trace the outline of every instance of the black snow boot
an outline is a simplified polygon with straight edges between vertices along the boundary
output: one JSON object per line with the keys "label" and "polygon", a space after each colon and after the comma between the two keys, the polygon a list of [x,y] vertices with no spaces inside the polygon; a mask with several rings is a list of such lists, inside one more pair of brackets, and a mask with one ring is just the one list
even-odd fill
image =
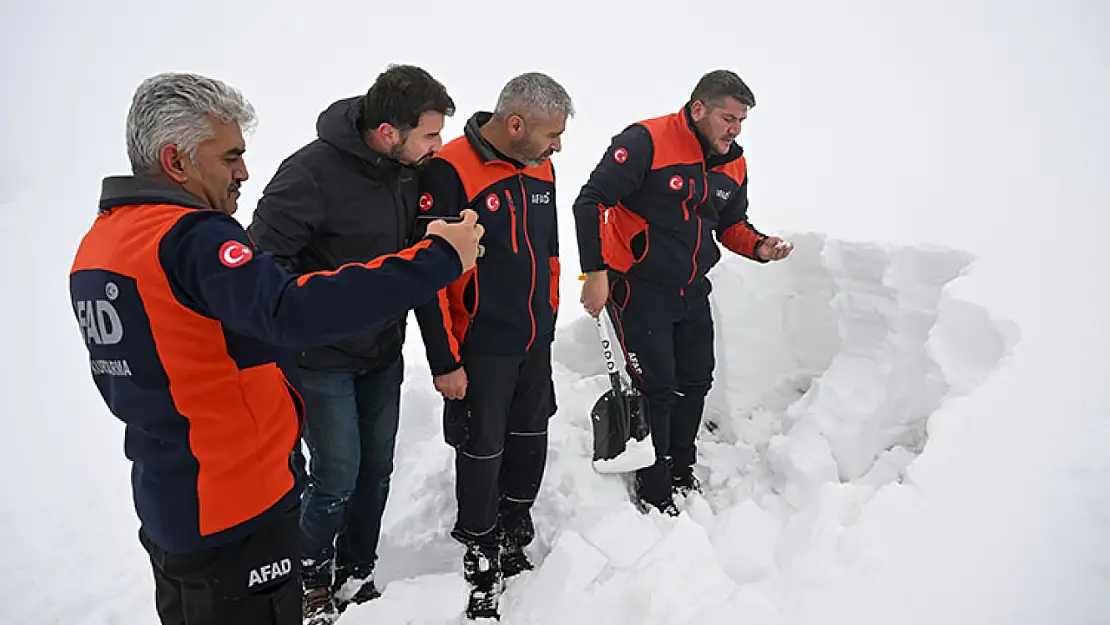
{"label": "black snow boot", "polygon": [[305,589],[302,601],[302,616],[304,625],[330,625],[338,619],[339,613],[330,588],[326,587]]}
{"label": "black snow boot", "polygon": [[671,492],[671,463],[669,458],[660,458],[651,466],[638,470],[635,477],[635,490],[634,495],[637,508],[644,513],[648,512],[650,506],[669,516],[678,516],[679,513]]}
{"label": "black snow boot", "polygon": [[348,570],[340,569],[336,571],[336,578],[332,589],[338,611],[341,615],[350,604],[362,604],[382,596],[374,583],[373,566],[366,566]]}
{"label": "black snow boot", "polygon": [[685,497],[695,492],[702,493],[702,487],[693,470],[693,467],[688,465],[676,465],[672,471],[672,490],[674,495],[681,497]]}
{"label": "black snow boot", "polygon": [[463,558],[464,577],[469,587],[470,591],[466,613],[467,619],[499,619],[498,605],[502,589],[502,577],[499,558],[499,548],[472,543],[467,545]]}
{"label": "black snow boot", "polygon": [[504,516],[501,521],[502,525],[499,536],[500,550],[500,566],[503,579],[507,579],[527,570],[531,570],[535,567],[530,561],[523,549],[534,539],[535,532],[530,514],[526,511],[521,514],[512,514]]}

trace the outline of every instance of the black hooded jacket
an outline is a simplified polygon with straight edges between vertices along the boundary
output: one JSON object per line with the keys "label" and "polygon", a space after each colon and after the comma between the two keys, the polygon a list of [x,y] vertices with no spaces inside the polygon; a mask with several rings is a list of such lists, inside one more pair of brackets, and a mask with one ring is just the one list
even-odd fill
{"label": "black hooded jacket", "polygon": [[[284,160],[263,192],[247,232],[259,248],[272,253],[293,272],[302,273],[331,270],[352,262],[365,262],[384,254],[395,253],[411,244],[415,216],[419,210],[416,171],[369,148],[363,140],[359,122],[362,96],[336,101],[317,118],[317,138]],[[399,357],[404,339],[407,312],[332,345],[297,351],[298,364],[307,368],[336,368],[356,370],[376,370]]]}

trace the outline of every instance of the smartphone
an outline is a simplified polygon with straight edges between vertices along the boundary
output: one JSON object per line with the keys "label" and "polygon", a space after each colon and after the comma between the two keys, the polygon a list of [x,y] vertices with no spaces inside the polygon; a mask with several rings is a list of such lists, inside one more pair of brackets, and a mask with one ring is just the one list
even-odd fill
{"label": "smartphone", "polygon": [[427,226],[434,221],[441,219],[446,222],[451,223],[457,223],[462,221],[462,216],[448,216],[442,217],[430,215],[417,215],[415,226],[413,230],[412,237],[410,244],[420,240],[426,235]]}

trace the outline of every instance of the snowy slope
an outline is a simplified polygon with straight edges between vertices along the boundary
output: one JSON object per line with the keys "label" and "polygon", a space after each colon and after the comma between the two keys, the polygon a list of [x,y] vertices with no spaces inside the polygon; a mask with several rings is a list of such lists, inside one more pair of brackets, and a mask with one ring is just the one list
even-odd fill
{"label": "snowy slope", "polygon": [[[383,27],[382,8],[371,3],[197,2],[174,12],[147,2],[90,3],[55,0],[0,7],[3,95],[0,99],[0,262],[7,270],[0,326],[5,332],[1,493],[0,623],[137,624],[154,622],[151,576],[136,535],[121,431],[91,385],[64,280],[76,243],[92,219],[100,176],[126,171],[122,124],[130,94],[140,78],[165,69],[189,69],[225,78],[243,88],[262,114],[260,128],[248,141],[251,172],[238,217],[242,222],[280,159],[311,137],[315,116],[330,100],[363,90],[387,61],[422,63],[447,83],[461,110],[445,131],[453,137],[473,109],[490,105],[504,79],[528,68],[547,71],[566,84],[580,108],[557,157],[565,274],[555,368],[560,411],[552,420],[550,463],[537,509],[539,568],[515,581],[507,594],[505,623],[765,623],[773,625],[1101,625],[1110,622],[1110,338],[1103,236],[1110,228],[1106,209],[1110,92],[1101,79],[1110,60],[1108,7],[1094,2],[807,3],[682,7],[706,33],[679,32],[672,4],[570,2],[550,5],[433,3],[402,27]],[[751,168],[753,220],[762,230],[791,232],[798,249],[789,261],[766,267],[731,258],[714,271],[718,368],[699,451],[706,496],[689,499],[679,520],[635,514],[618,479],[590,471],[585,411],[605,386],[592,323],[578,309],[570,202],[611,136],[632,119],[676,111],[698,74],[730,66],[750,81],[760,101],[742,135]],[[463,603],[458,548],[446,536],[453,503],[450,450],[439,440],[438,414],[413,324],[394,486],[386,515],[381,600],[349,611],[341,623],[450,623]],[[495,32],[528,53],[494,57],[478,34]],[[190,32],[212,32],[214,45],[177,40]],[[472,45],[460,45],[457,32],[474,34]]]}
{"label": "snowy slope", "polygon": [[[679,520],[637,513],[629,502],[620,476],[599,476],[590,470],[589,408],[606,387],[595,327],[581,315],[562,330],[555,353],[560,412],[553,418],[549,468],[537,507],[538,539],[531,552],[543,565],[510,584],[503,621],[507,623],[729,623],[740,614],[764,620],[790,616],[783,608],[794,589],[817,578],[836,578],[846,564],[861,564],[869,553],[849,537],[865,505],[886,487],[903,483],[907,467],[925,446],[927,420],[943,403],[970,391],[1007,356],[1018,336],[1011,323],[994,320],[979,307],[946,295],[944,286],[968,268],[969,256],[947,249],[886,248],[799,234],[792,262],[762,268],[736,258],[714,271],[718,336],[719,380],[707,410],[713,428],[702,432],[699,467],[707,495],[689,497]],[[392,555],[415,554],[421,565],[406,562],[379,602],[349,612],[351,623],[401,622],[449,623],[465,602],[465,587],[457,572],[458,551],[446,534],[453,519],[452,457],[437,429],[436,401],[424,386],[408,389],[394,490],[384,528]],[[410,378],[426,378],[426,366],[409,365]],[[412,597],[435,593],[442,601],[414,602]],[[383,581],[394,576],[383,560]]]}

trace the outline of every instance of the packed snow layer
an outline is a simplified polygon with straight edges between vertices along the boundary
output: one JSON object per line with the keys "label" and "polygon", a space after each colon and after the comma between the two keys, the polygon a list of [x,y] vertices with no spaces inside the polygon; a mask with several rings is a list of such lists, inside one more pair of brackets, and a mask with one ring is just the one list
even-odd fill
{"label": "packed snow layer", "polygon": [[[907,468],[927,445],[929,419],[944,403],[973,390],[1010,352],[1020,335],[1012,324],[994,319],[978,306],[947,296],[946,287],[970,268],[969,254],[941,248],[896,248],[834,240],[807,233],[794,238],[797,250],[787,262],[762,266],[736,257],[723,262],[712,274],[718,366],[699,441],[697,470],[706,491],[679,503],[684,513],[676,519],[634,511],[621,476],[598,475],[590,467],[589,406],[608,386],[594,322],[574,312],[559,332],[554,353],[559,410],[552,421],[548,467],[535,514],[538,538],[528,551],[540,566],[509,582],[501,620],[506,623],[792,623],[796,598],[813,584],[839,576],[845,567],[865,567],[869,553],[851,532],[875,496],[907,480]],[[440,439],[438,399],[427,389],[424,363],[410,362],[392,498],[386,512],[380,579],[386,587],[382,600],[350,610],[343,619],[353,625],[383,622],[446,623],[457,619],[465,600],[465,587],[458,575],[460,551],[447,535],[454,518],[453,454]]]}

